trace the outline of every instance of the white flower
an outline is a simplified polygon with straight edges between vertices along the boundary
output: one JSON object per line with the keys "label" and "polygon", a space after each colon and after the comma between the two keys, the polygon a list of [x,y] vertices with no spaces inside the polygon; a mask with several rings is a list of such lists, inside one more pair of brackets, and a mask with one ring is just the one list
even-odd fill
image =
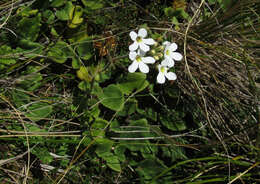
{"label": "white flower", "polygon": [[142,73],[148,73],[149,71],[149,66],[148,68],[147,64],[151,64],[155,63],[155,59],[152,57],[144,57],[143,58],[144,54],[141,50],[138,50],[138,53],[134,51],[129,53],[129,58],[133,61],[131,65],[128,67],[128,71],[131,73],[135,72],[137,69],[138,67],[139,69]]}
{"label": "white flower", "polygon": [[165,83],[165,78],[167,78],[169,80],[176,80],[177,78],[176,74],[172,72],[167,72],[168,69],[170,69],[166,66],[162,65],[158,65],[159,74],[157,76],[157,82],[161,84]]}
{"label": "white flower", "polygon": [[178,61],[182,60],[183,56],[178,52],[175,52],[177,49],[178,48],[176,43],[171,43],[167,41],[166,41],[162,44],[165,45],[164,55],[165,59],[162,61],[162,65],[170,67],[173,67],[174,65],[174,60]]}
{"label": "white flower", "polygon": [[143,28],[139,29],[138,34],[136,32],[132,31],[131,30],[130,35],[131,39],[135,42],[129,46],[129,50],[132,51],[134,51],[138,49],[138,46],[142,51],[146,52],[150,50],[149,44],[150,45],[154,45],[156,42],[151,38],[145,39],[146,35],[147,37],[147,33],[146,29]]}

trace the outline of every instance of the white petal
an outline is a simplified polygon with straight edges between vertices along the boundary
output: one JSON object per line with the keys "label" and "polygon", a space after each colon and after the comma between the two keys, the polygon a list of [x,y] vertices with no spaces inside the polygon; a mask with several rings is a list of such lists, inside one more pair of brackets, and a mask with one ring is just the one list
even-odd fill
{"label": "white petal", "polygon": [[156,42],[151,38],[147,39],[143,39],[143,42],[148,45],[154,45]]}
{"label": "white petal", "polygon": [[170,67],[170,68],[174,66],[175,62],[174,64],[174,60],[170,59],[168,61],[168,67]]}
{"label": "white petal", "polygon": [[165,59],[167,60],[171,60],[172,59],[171,55],[168,55],[164,54]]}
{"label": "white petal", "polygon": [[135,52],[129,52],[129,58],[134,61],[137,55],[137,53]]}
{"label": "white petal", "polygon": [[143,51],[144,50],[138,49],[137,53],[139,56],[143,56],[147,53]]}
{"label": "white petal", "polygon": [[128,71],[131,73],[135,72],[137,70],[138,66],[138,62],[134,61],[128,68]]}
{"label": "white petal", "polygon": [[139,28],[138,35],[139,36],[143,38],[147,36],[147,33],[146,29],[142,28],[140,30]]}
{"label": "white petal", "polygon": [[155,63],[155,59],[152,57],[143,57],[142,60],[144,63],[151,64]]}
{"label": "white petal", "polygon": [[138,47],[138,43],[135,41],[134,43],[129,46],[129,50],[131,51],[135,51]]}
{"label": "white petal", "polygon": [[166,42],[162,42],[164,43],[162,44],[167,46],[171,44],[169,41],[165,41]]}
{"label": "white petal", "polygon": [[183,56],[179,53],[177,52],[173,52],[171,55],[171,57],[175,60],[179,61],[182,60]]}
{"label": "white petal", "polygon": [[140,45],[140,49],[145,52],[148,52],[150,49],[150,47],[146,45],[142,42],[143,43],[138,44]]}
{"label": "white petal", "polygon": [[145,63],[141,62],[139,64],[139,68],[142,73],[148,73],[149,72],[149,68]]}
{"label": "white petal", "polygon": [[176,43],[172,43],[169,47],[172,52],[176,50],[177,50],[178,47]]}
{"label": "white petal", "polygon": [[168,66],[169,62],[168,63],[168,59],[164,59],[161,63],[161,65],[166,66]]}
{"label": "white petal", "polygon": [[135,41],[137,37],[137,33],[133,31],[131,31],[130,34],[129,34],[132,40]]}
{"label": "white petal", "polygon": [[159,74],[157,76],[157,82],[161,84],[165,83],[165,77],[163,73],[159,72]]}
{"label": "white petal", "polygon": [[176,80],[177,78],[176,74],[172,72],[169,72],[164,75],[166,76],[168,80]]}

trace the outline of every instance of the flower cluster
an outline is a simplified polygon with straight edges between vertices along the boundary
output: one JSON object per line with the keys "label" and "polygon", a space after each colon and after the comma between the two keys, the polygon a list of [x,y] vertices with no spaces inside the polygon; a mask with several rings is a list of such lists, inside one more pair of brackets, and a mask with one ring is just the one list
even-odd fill
{"label": "flower cluster", "polygon": [[[159,46],[157,50],[161,50],[164,52],[162,53],[158,53],[160,54],[153,57],[151,56],[146,57],[145,55],[149,51],[151,46],[159,45],[151,38],[146,38],[147,36],[147,30],[143,28],[142,28],[138,30],[138,33],[131,31],[130,34],[131,39],[134,41],[129,47],[129,58],[133,61],[131,65],[128,67],[128,71],[131,73],[135,72],[138,68],[142,73],[147,73],[149,72],[149,68],[147,64],[153,64],[158,60],[160,59],[159,56],[163,56],[164,58],[161,63],[157,66],[158,68],[159,73],[157,76],[157,82],[161,84],[165,83],[166,78],[169,80],[176,80],[177,78],[176,74],[172,72],[168,72],[168,70],[174,66],[175,62],[175,61],[179,61],[182,60],[182,56],[180,53],[176,52],[177,48],[177,44],[175,43],[171,43],[167,41],[163,42],[162,46]],[[156,54],[156,49],[153,49],[153,54]]]}

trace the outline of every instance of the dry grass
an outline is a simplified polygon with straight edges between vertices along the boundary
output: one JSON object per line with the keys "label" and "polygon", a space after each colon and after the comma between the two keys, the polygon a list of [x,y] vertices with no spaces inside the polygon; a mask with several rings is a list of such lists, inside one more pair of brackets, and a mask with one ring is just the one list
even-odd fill
{"label": "dry grass", "polygon": [[[257,120],[255,114],[258,112],[256,108],[259,103],[259,96],[256,82],[260,68],[257,59],[257,52],[256,43],[249,40],[256,39],[259,35],[259,30],[255,32],[259,27],[258,14],[252,14],[252,11],[259,12],[260,4],[255,1],[239,1],[232,6],[223,16],[221,12],[203,22],[193,22],[187,37],[186,57],[187,61],[186,66],[182,66],[176,71],[185,71],[178,73],[178,85],[189,100],[195,100],[207,119],[213,123],[213,127],[222,138],[230,136],[237,142],[250,143],[250,137],[248,129],[256,126]],[[169,32],[172,38],[181,37],[177,42],[182,43],[186,36],[175,32]],[[251,20],[251,25],[244,25],[245,20]],[[251,47],[247,46],[251,43]]]}

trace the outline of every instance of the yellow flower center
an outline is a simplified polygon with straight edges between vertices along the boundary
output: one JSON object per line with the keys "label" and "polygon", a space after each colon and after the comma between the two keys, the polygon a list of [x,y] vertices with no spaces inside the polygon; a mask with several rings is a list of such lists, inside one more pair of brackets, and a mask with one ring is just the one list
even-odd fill
{"label": "yellow flower center", "polygon": [[168,50],[166,50],[166,55],[169,56],[170,55],[170,51]]}
{"label": "yellow flower center", "polygon": [[162,66],[160,69],[160,70],[163,74],[165,71],[165,67]]}
{"label": "yellow flower center", "polygon": [[136,39],[136,40],[138,43],[142,42],[142,38],[138,36]]}
{"label": "yellow flower center", "polygon": [[140,56],[137,56],[136,59],[137,62],[141,62],[142,60]]}

